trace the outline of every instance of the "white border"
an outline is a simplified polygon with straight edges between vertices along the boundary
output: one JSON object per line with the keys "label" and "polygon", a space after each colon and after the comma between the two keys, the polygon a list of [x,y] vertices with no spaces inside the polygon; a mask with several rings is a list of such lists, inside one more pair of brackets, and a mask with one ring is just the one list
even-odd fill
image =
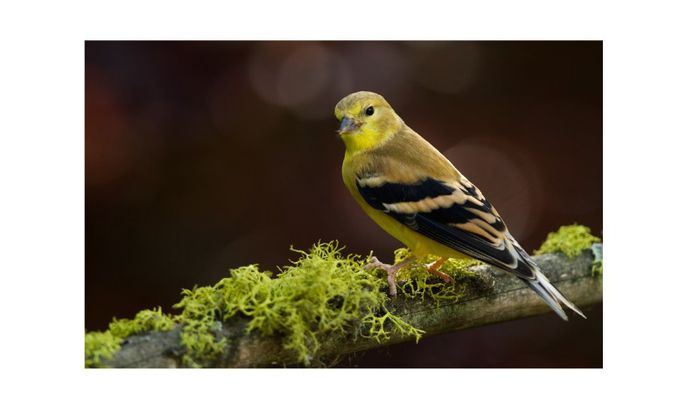
{"label": "white border", "polygon": [[[583,410],[647,408],[678,410],[692,404],[696,380],[687,373],[698,367],[697,308],[698,272],[694,265],[698,201],[697,175],[698,101],[697,13],[671,0],[658,7],[638,3],[535,1],[479,2],[449,7],[445,1],[422,2],[422,8],[409,8],[406,2],[360,1],[226,2],[126,1],[105,5],[94,2],[47,2],[2,7],[2,109],[0,158],[2,198],[2,345],[3,403],[29,410],[58,406],[115,410],[198,410],[233,409],[320,410],[391,409],[452,410],[456,408],[478,410]],[[84,236],[83,135],[84,39],[146,39],[604,39],[605,119],[604,138],[605,264],[604,370],[349,370],[87,371],[82,369]]]}

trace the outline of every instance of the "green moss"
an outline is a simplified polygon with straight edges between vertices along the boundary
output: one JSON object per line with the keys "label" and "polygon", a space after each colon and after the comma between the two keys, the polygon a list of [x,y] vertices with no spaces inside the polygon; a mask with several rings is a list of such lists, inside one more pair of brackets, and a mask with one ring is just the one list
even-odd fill
{"label": "green moss", "polygon": [[90,332],[85,335],[85,367],[99,367],[104,366],[104,361],[109,360],[120,347],[122,340],[132,335],[153,331],[164,331],[171,330],[175,325],[175,321],[172,316],[162,313],[162,309],[160,307],[150,310],[143,310],[138,313],[134,319],[114,319],[110,323],[107,331],[101,332]]}
{"label": "green moss", "polygon": [[163,314],[160,308],[138,312],[134,319],[114,319],[106,332],[93,332],[86,334],[86,367],[100,366],[118,350],[124,338],[132,335],[156,330],[161,331],[170,330],[177,324],[182,325],[181,340],[184,351],[181,363],[193,367],[208,366],[225,351],[228,343],[222,332],[224,322],[236,315],[248,317],[247,332],[270,336],[280,336],[285,348],[297,353],[297,361],[310,364],[320,347],[320,342],[332,334],[345,334],[356,332],[351,338],[387,339],[392,333],[414,336],[418,340],[423,332],[411,326],[386,308],[385,278],[363,270],[366,260],[356,255],[343,256],[337,242],[315,244],[309,252],[293,250],[301,256],[283,269],[275,277],[271,272],[261,271],[255,264],[231,270],[230,275],[214,285],[184,290],[182,300],[173,306],[182,312],[176,316]]}
{"label": "green moss", "polygon": [[186,351],[182,357],[182,363],[187,366],[192,367],[202,367],[215,360],[226,349],[227,343],[226,338],[219,336],[222,329],[222,324],[216,321],[187,319],[183,323],[184,325],[181,334],[181,342]]}
{"label": "green moss", "polygon": [[[398,290],[405,298],[422,300],[430,299],[438,305],[444,301],[457,301],[462,295],[457,287],[461,280],[472,277],[476,274],[469,267],[482,263],[475,259],[448,259],[440,269],[444,273],[449,274],[455,281],[451,283],[447,283],[426,271],[426,265],[435,261],[440,257],[429,255],[421,258],[401,269],[397,275]],[[410,251],[404,247],[395,251],[395,264],[402,261],[410,256]]]}
{"label": "green moss", "polygon": [[575,225],[561,226],[557,232],[550,233],[544,243],[533,253],[537,255],[551,253],[564,253],[570,258],[578,255],[587,249],[592,249],[594,254],[594,260],[591,271],[594,276],[602,276],[602,246],[596,244],[601,242],[601,239],[591,234],[589,227],[573,224]]}
{"label": "green moss", "polygon": [[[382,307],[383,314],[379,316],[374,313],[368,314],[362,319],[363,326],[366,332],[361,335],[366,338],[373,339],[379,342],[390,338],[392,332],[396,332],[402,335],[413,335],[417,344],[424,331],[423,331],[412,326],[396,315],[391,313],[383,304]],[[392,330],[387,328],[387,325],[391,325]]]}
{"label": "green moss", "polygon": [[[367,259],[354,255],[343,256],[337,242],[315,244],[308,252],[292,249],[301,256],[283,269],[276,276],[253,265],[245,266],[230,270],[230,276],[213,285],[184,290],[182,300],[172,307],[182,311],[178,316],[163,314],[160,308],[141,311],[132,319],[114,319],[106,332],[97,332],[95,336],[90,335],[91,349],[86,349],[86,366],[98,366],[97,360],[108,357],[118,349],[122,339],[132,335],[155,330],[162,331],[171,330],[177,323],[182,325],[181,342],[184,349],[182,364],[192,367],[208,366],[226,350],[228,342],[222,333],[224,322],[237,315],[248,318],[246,333],[258,333],[264,336],[280,336],[285,348],[296,353],[298,361],[307,364],[313,361],[323,339],[332,335],[355,334],[352,338],[365,338],[380,341],[389,339],[392,333],[415,337],[417,342],[424,331],[413,327],[387,308],[386,280],[383,271],[369,272],[363,269]],[[448,284],[428,273],[424,265],[438,259],[433,256],[427,256],[402,270],[398,278],[402,295],[412,299],[431,299],[436,303],[460,298],[454,283]],[[468,268],[479,262],[475,260],[449,260],[441,269],[457,280],[474,275]],[[397,261],[407,257],[408,249],[398,249],[395,254]]]}
{"label": "green moss", "polygon": [[226,349],[226,339],[215,335],[221,330],[222,306],[223,308],[222,297],[215,287],[210,286],[204,287],[195,287],[191,290],[183,290],[183,299],[172,307],[182,309],[181,314],[176,317],[176,321],[182,323],[181,342],[186,351],[182,358],[183,364],[190,367],[201,367],[212,361]]}
{"label": "green moss", "polygon": [[[182,311],[176,316],[164,314],[160,308],[141,311],[132,319],[114,319],[106,332],[90,332],[85,335],[85,367],[101,367],[118,351],[123,340],[130,336],[151,331],[168,331],[181,324],[181,341],[184,351],[181,361],[185,366],[198,367],[211,365],[226,350],[228,342],[223,333],[223,323],[235,316],[243,316],[248,320],[246,332],[280,337],[285,348],[294,352],[298,361],[308,365],[314,360],[323,340],[332,336],[346,336],[351,339],[373,339],[381,342],[396,334],[415,337],[416,343],[424,332],[412,326],[388,309],[385,273],[381,271],[367,271],[362,268],[368,260],[356,255],[343,256],[337,242],[315,244],[308,252],[292,249],[300,257],[281,269],[276,276],[253,265],[231,269],[230,275],[214,285],[183,290],[183,298],[173,307]],[[403,268],[396,277],[400,293],[408,299],[430,300],[438,305],[445,301],[454,301],[462,297],[455,285],[465,281],[471,288],[477,278],[471,267],[481,262],[474,259],[449,259],[440,270],[453,277],[455,283],[446,283],[427,272],[425,265],[437,260],[438,256],[426,256]],[[551,233],[536,254],[561,252],[572,258],[601,240],[583,225],[562,226],[556,233]],[[593,274],[602,274],[602,249],[594,247],[595,260]],[[395,251],[396,264],[410,255],[406,248]]]}
{"label": "green moss", "polygon": [[124,338],[136,334],[152,331],[166,331],[174,328],[175,322],[171,316],[167,314],[162,314],[162,308],[158,307],[151,310],[143,310],[137,313],[134,319],[114,319],[109,325],[108,331],[115,337]]}
{"label": "green moss", "polygon": [[122,339],[114,336],[108,331],[104,332],[90,332],[85,334],[85,367],[89,367],[94,368],[99,367],[103,367],[105,362],[111,359],[115,353],[119,350],[122,340]]}
{"label": "green moss", "polygon": [[563,253],[571,258],[579,255],[582,251],[590,248],[593,244],[601,242],[601,239],[591,234],[589,227],[573,224],[575,225],[564,226],[560,227],[558,231],[549,234],[544,243],[533,253],[536,255],[551,253]]}
{"label": "green moss", "polygon": [[386,309],[387,296],[381,289],[385,283],[382,278],[363,270],[365,260],[356,255],[343,256],[337,242],[315,244],[309,252],[291,249],[300,254],[299,259],[284,267],[276,277],[254,265],[232,269],[230,275],[213,286],[184,291],[184,298],[174,307],[182,309],[182,314],[176,319],[184,323],[183,344],[187,350],[185,361],[189,366],[204,366],[226,349],[226,339],[215,337],[215,327],[233,316],[242,315],[249,318],[247,333],[255,332],[265,336],[281,336],[284,347],[296,353],[298,361],[308,365],[313,360],[323,338],[335,334],[346,334],[359,328],[361,337],[380,340],[388,338],[391,332],[418,337],[424,332],[411,326]]}

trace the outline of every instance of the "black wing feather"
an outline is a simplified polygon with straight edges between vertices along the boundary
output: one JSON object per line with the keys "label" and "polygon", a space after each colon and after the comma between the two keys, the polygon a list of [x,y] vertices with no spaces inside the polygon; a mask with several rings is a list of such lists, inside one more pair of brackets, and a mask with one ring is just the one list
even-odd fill
{"label": "black wing feather", "polygon": [[[427,178],[414,184],[387,183],[371,187],[361,185],[359,179],[357,185],[359,192],[370,206],[385,213],[415,231],[460,252],[514,273],[521,277],[530,279],[534,277],[533,271],[528,263],[529,257],[512,239],[500,217],[491,226],[504,234],[504,241],[498,246],[476,233],[461,229],[452,225],[483,219],[468,209],[475,209],[499,217],[491,205],[476,189],[473,185],[460,184],[459,189],[468,195],[480,200],[481,204],[466,202],[432,210],[428,212],[402,213],[390,210],[385,206],[400,202],[417,202],[424,199],[453,194],[455,189],[442,181],[431,178]],[[507,248],[508,244],[512,244],[512,249]]]}
{"label": "black wing feather", "polygon": [[395,183],[384,183],[383,185],[376,187],[358,185],[360,192],[365,200],[373,207],[380,210],[384,209],[383,204],[390,204],[402,202],[412,202],[419,201],[427,197],[434,197],[451,194],[455,190],[445,186],[443,182],[433,179],[427,179],[413,185]]}

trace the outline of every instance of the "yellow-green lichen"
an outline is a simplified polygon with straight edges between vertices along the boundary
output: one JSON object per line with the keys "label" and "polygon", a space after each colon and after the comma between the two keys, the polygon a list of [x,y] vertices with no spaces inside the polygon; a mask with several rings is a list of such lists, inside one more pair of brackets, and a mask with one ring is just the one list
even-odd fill
{"label": "yellow-green lichen", "polygon": [[201,367],[212,361],[225,350],[227,342],[225,338],[218,335],[222,328],[221,324],[223,303],[221,295],[214,286],[199,287],[195,286],[192,290],[183,290],[183,298],[172,307],[182,310],[181,314],[175,317],[175,321],[182,324],[181,343],[186,350],[182,358],[182,364],[191,367]]}
{"label": "yellow-green lichen", "polygon": [[593,276],[602,276],[602,246],[600,245],[601,239],[591,234],[589,228],[585,226],[575,224],[560,227],[558,231],[548,234],[548,237],[538,250],[533,253],[537,255],[551,253],[563,253],[570,258],[577,256],[587,249],[592,249],[594,254],[594,261],[592,265],[591,272]]}
{"label": "yellow-green lichen", "polygon": [[125,338],[129,336],[150,331],[167,331],[173,329],[175,322],[171,316],[167,314],[162,314],[162,308],[158,307],[151,310],[143,310],[137,313],[134,319],[114,319],[109,325],[108,331],[115,337]]}
{"label": "yellow-green lichen", "polygon": [[170,330],[177,324],[181,325],[181,343],[184,349],[181,360],[184,365],[195,367],[207,366],[226,350],[227,340],[223,334],[223,323],[239,314],[248,320],[246,331],[259,333],[264,336],[276,335],[281,337],[285,348],[295,352],[299,362],[309,364],[319,349],[321,340],[331,334],[345,334],[353,331],[351,338],[387,339],[391,333],[414,336],[417,340],[423,332],[413,327],[387,309],[386,304],[388,298],[383,289],[386,283],[383,278],[363,269],[366,260],[357,255],[342,256],[337,242],[315,244],[309,252],[295,250],[301,257],[284,268],[276,276],[253,265],[231,269],[230,276],[213,285],[184,290],[182,300],[173,306],[182,312],[175,316],[163,314],[160,308],[138,312],[134,319],[114,319],[106,332],[91,332],[86,334],[86,367],[102,366],[119,348],[124,338],[139,333]]}
{"label": "yellow-green lichen", "polygon": [[385,304],[387,296],[381,289],[384,285],[383,279],[363,269],[365,260],[356,255],[343,256],[337,242],[315,244],[308,252],[291,249],[301,255],[299,259],[284,267],[276,277],[254,265],[246,266],[231,270],[230,275],[211,287],[198,288],[184,292],[185,296],[175,307],[184,310],[178,319],[183,322],[183,345],[188,349],[184,359],[189,366],[203,366],[225,350],[226,340],[214,338],[212,327],[238,314],[248,318],[247,333],[257,332],[264,336],[280,335],[284,348],[294,352],[299,362],[309,364],[319,349],[321,340],[331,334],[343,334],[358,329],[362,337],[380,340],[389,337],[388,327],[400,334],[418,337],[423,333],[387,310]]}
{"label": "yellow-green lichen", "polygon": [[108,331],[103,332],[90,332],[85,334],[85,367],[95,368],[104,366],[104,362],[110,360],[119,349],[122,341],[122,339],[114,336]]}
{"label": "yellow-green lichen", "polygon": [[121,344],[124,339],[132,335],[153,331],[164,331],[171,330],[175,325],[175,321],[172,316],[162,313],[162,308],[158,307],[151,310],[143,310],[138,313],[134,319],[113,319],[106,332],[90,332],[85,335],[85,367],[100,367],[104,366],[104,362],[112,358],[113,354],[119,349]]}
{"label": "yellow-green lichen", "polygon": [[548,234],[547,238],[543,244],[533,254],[538,255],[552,253],[563,253],[571,258],[579,255],[582,251],[590,248],[593,244],[601,242],[600,238],[595,236],[590,233],[590,228],[581,225],[573,224],[575,225],[562,226],[555,232]]}
{"label": "yellow-green lichen", "polygon": [[[409,324],[398,316],[392,313],[382,304],[382,310],[383,314],[379,316],[374,313],[367,314],[362,320],[362,323],[366,332],[362,334],[363,337],[373,339],[379,342],[390,338],[392,331],[407,336],[411,335],[415,337],[416,344],[418,343],[424,331],[416,328]],[[391,325],[392,330],[387,330],[387,325]]]}
{"label": "yellow-green lichen", "polygon": [[[235,316],[243,316],[247,321],[246,332],[280,337],[285,348],[294,352],[299,362],[309,364],[314,360],[322,341],[332,335],[383,341],[395,334],[415,337],[417,342],[423,332],[389,311],[385,272],[363,270],[367,260],[357,255],[343,256],[337,242],[315,244],[308,252],[291,249],[301,256],[275,275],[268,271],[261,271],[255,264],[230,270],[230,276],[213,285],[184,290],[182,300],[173,306],[182,312],[175,316],[163,313],[160,308],[141,311],[132,319],[113,319],[107,331],[85,333],[85,367],[102,367],[118,351],[124,339],[132,335],[153,331],[167,331],[180,324],[180,337],[183,350],[181,361],[184,365],[195,367],[208,366],[226,350],[228,342],[223,333],[223,324]],[[470,268],[480,262],[474,259],[450,259],[439,269],[457,282],[446,283],[428,272],[425,265],[437,260],[438,256],[426,256],[403,268],[396,276],[400,294],[409,299],[429,299],[439,305],[442,301],[455,301],[461,297],[461,291],[454,286],[462,279],[474,284],[475,274]],[[561,226],[557,232],[550,234],[536,254],[561,252],[572,258],[601,240],[583,225]],[[602,273],[602,249],[598,251],[594,249],[595,258],[593,274]],[[410,256],[406,248],[395,251],[395,264]]]}
{"label": "yellow-green lichen", "polygon": [[[427,298],[432,300],[438,305],[443,301],[457,301],[461,296],[457,284],[463,279],[476,275],[469,267],[482,263],[475,259],[448,259],[440,269],[440,271],[451,276],[455,282],[447,283],[426,271],[426,265],[438,260],[438,256],[429,255],[420,258],[400,270],[396,277],[398,289],[403,296],[410,299],[418,299],[422,301]],[[395,251],[395,264],[400,262],[410,257],[410,251],[404,247]]]}

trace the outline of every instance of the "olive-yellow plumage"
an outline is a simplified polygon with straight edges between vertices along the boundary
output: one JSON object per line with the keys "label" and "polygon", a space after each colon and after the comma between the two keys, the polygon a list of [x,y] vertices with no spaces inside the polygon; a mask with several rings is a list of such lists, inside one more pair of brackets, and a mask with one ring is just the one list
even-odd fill
{"label": "olive-yellow plumage", "polygon": [[[510,272],[519,277],[549,304],[562,318],[568,319],[561,307],[562,303],[583,316],[582,312],[553,286],[508,231],[501,217],[479,190],[467,179],[434,147],[404,123],[385,99],[379,94],[363,91],[350,94],[337,103],[334,116],[341,122],[338,132],[346,147],[342,170],[343,180],[353,197],[374,222],[405,245],[418,257],[430,254],[448,258],[474,257]],[[391,294],[395,294],[394,275],[403,264],[388,266],[377,261],[374,265],[387,270]],[[438,269],[444,258],[428,269],[442,277]]]}

